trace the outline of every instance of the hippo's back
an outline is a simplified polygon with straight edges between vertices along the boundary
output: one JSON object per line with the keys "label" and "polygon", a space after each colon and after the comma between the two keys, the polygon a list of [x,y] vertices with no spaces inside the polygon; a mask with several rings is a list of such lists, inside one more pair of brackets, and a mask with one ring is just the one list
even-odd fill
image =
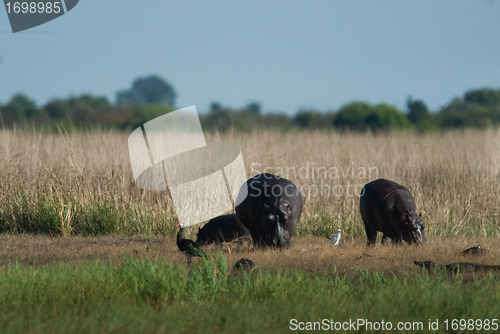
{"label": "hippo's back", "polygon": [[380,224],[382,224],[393,216],[398,216],[410,210],[415,211],[415,204],[414,199],[410,191],[405,187],[395,182],[384,179],[378,179],[367,184],[363,187],[360,196],[360,211],[363,221],[367,224],[377,228],[381,228]]}
{"label": "hippo's back", "polygon": [[216,217],[212,219],[200,229],[197,235],[197,243],[202,244],[228,242],[238,238],[245,237],[250,238],[250,233],[238,220],[235,213]]}
{"label": "hippo's back", "polygon": [[373,201],[377,201],[380,205],[387,196],[394,192],[403,193],[409,192],[409,190],[403,186],[395,182],[389,180],[383,179],[378,179],[368,183],[362,188],[360,199],[362,201],[366,201],[368,200]]}

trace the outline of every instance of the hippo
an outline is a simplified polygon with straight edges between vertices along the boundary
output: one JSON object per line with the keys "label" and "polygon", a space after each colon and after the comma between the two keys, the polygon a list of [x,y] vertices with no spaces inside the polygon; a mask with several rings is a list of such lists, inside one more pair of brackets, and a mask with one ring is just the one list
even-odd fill
{"label": "hippo", "polygon": [[384,179],[378,179],[365,185],[361,191],[360,202],[360,210],[362,219],[364,223],[367,237],[367,244],[370,246],[375,243],[378,230],[383,233],[382,243],[388,243],[392,241],[398,243],[402,240],[411,243],[427,244],[424,232],[425,227],[420,215],[417,215],[416,211],[414,198],[409,190],[403,186],[391,181]]}
{"label": "hippo", "polygon": [[229,214],[216,217],[212,219],[199,230],[196,242],[199,244],[204,245],[212,243],[217,243],[228,242],[238,238],[246,238],[250,239],[251,237],[250,233],[247,228],[240,223],[237,219],[236,214]]}
{"label": "hippo", "polygon": [[248,192],[242,201],[236,206],[235,210],[239,221],[249,230],[255,245],[260,246],[289,247],[291,238],[296,229],[303,207],[303,200],[299,190],[292,182],[284,178],[268,173],[262,173],[251,178],[241,187],[239,199],[243,191]]}

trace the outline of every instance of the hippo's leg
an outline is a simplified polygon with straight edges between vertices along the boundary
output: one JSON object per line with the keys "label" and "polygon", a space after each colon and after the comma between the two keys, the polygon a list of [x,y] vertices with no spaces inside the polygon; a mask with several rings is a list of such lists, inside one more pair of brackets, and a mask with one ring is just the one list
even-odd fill
{"label": "hippo's leg", "polygon": [[397,243],[401,243],[402,241],[401,237],[399,235],[395,235],[392,239],[393,242],[397,244]]}
{"label": "hippo's leg", "polygon": [[368,246],[372,246],[375,244],[377,235],[377,230],[374,228],[373,228],[365,223],[365,229],[367,237],[367,244]]}
{"label": "hippo's leg", "polygon": [[381,241],[381,244],[386,245],[390,245],[392,242],[392,238],[385,234],[384,234]]}
{"label": "hippo's leg", "polygon": [[385,245],[389,245],[393,242],[397,243],[398,241],[398,236],[397,231],[391,228],[387,229],[384,229],[382,238],[381,243]]}
{"label": "hippo's leg", "polygon": [[264,242],[263,237],[259,234],[252,234],[252,238],[254,245],[260,247],[265,245]]}

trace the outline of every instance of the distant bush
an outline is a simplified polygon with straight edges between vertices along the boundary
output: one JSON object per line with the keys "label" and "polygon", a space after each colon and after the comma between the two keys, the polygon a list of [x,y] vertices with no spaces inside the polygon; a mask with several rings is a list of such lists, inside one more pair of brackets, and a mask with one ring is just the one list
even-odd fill
{"label": "distant bush", "polygon": [[27,96],[23,94],[15,94],[7,104],[0,108],[0,113],[2,122],[6,124],[18,123],[22,123],[27,121],[38,116],[39,114],[39,110],[36,105],[34,101]]}
{"label": "distant bush", "polygon": [[487,107],[487,106],[472,102],[467,102],[463,99],[455,98],[451,103],[440,111],[437,116],[437,121],[440,128],[464,128],[468,127],[479,128],[486,128],[494,125],[498,125],[499,121],[498,114],[496,114],[498,107]]}
{"label": "distant bush", "polygon": [[316,110],[309,110],[303,109],[298,111],[298,113],[293,117],[293,121],[295,125],[299,128],[304,129],[323,129],[331,127],[335,114],[332,112],[323,113],[323,112]]}
{"label": "distant bush", "polygon": [[164,79],[156,75],[147,75],[149,76],[139,77],[133,81],[131,88],[119,91],[116,95],[116,101],[118,105],[130,105],[147,103],[145,104],[162,104],[175,105],[177,94],[173,86]]}
{"label": "distant bush", "polygon": [[114,122],[111,118],[107,124],[114,124],[121,129],[127,128],[128,129],[133,129],[155,118],[174,110],[173,106],[161,104],[137,104],[132,106],[126,107],[120,107],[116,109],[115,117]]}
{"label": "distant bush", "polygon": [[[276,112],[272,113],[263,113],[261,103],[253,101],[238,109],[213,101],[207,113],[200,113],[200,121],[204,129],[224,132],[229,130],[248,131],[259,129],[274,129],[280,131],[286,131],[299,129],[312,130],[321,130],[380,131],[414,129],[421,131],[454,128],[480,128],[496,127],[500,125],[500,89],[482,88],[467,91],[462,97],[457,97],[438,111],[431,113],[424,101],[408,97],[406,114],[394,106],[386,103],[376,104],[360,101],[354,101],[343,106],[337,111],[323,111],[312,109],[301,109],[294,115]],[[62,128],[73,130],[89,127],[132,129],[152,119],[174,110],[175,92],[172,86],[162,79],[154,76],[137,79],[129,90],[119,92],[117,105],[110,103],[106,97],[84,94],[63,99],[57,98],[50,101],[41,107],[37,107],[34,101],[24,94],[15,94],[7,104],[0,105],[0,124],[7,128],[15,125],[32,126],[53,130]]]}
{"label": "distant bush", "polygon": [[84,94],[80,96],[73,96],[66,99],[56,99],[48,102],[43,109],[48,117],[52,120],[64,119],[66,118],[77,123],[98,123],[101,119],[102,115],[109,114],[113,114],[115,110],[114,106],[110,104],[106,97],[93,96],[88,94]]}
{"label": "distant bush", "polygon": [[372,105],[365,102],[353,102],[342,107],[336,114],[333,121],[333,126],[340,130],[346,130],[365,131],[369,130],[373,131],[377,131],[393,129],[406,129],[412,126],[407,117],[395,107],[385,104]]}

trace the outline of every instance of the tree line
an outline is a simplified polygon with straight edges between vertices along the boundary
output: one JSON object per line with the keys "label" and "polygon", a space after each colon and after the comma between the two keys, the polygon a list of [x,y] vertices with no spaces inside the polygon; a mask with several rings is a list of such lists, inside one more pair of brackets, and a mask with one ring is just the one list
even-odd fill
{"label": "tree line", "polygon": [[[199,115],[203,128],[224,131],[231,129],[241,130],[266,129],[292,130],[297,129],[355,131],[384,131],[394,129],[416,129],[422,131],[457,128],[476,128],[483,129],[500,125],[500,89],[488,88],[468,90],[462,97],[457,97],[438,111],[431,112],[424,101],[410,97],[406,100],[406,110],[401,110],[394,106],[386,103],[376,104],[360,101],[353,101],[334,111],[322,111],[311,109],[301,109],[293,115],[282,113],[264,113],[259,102],[252,102],[243,107],[235,108],[216,102],[211,103],[208,112]],[[114,102],[109,101],[106,97],[85,94],[64,99],[56,98],[39,107],[26,95],[21,93],[14,95],[6,104],[0,104],[0,125],[5,128],[16,126],[40,126],[48,124],[75,126],[98,126],[122,129],[131,129],[167,112],[174,110],[177,94],[172,85],[161,77],[153,75],[135,79],[130,88],[118,91]]]}

